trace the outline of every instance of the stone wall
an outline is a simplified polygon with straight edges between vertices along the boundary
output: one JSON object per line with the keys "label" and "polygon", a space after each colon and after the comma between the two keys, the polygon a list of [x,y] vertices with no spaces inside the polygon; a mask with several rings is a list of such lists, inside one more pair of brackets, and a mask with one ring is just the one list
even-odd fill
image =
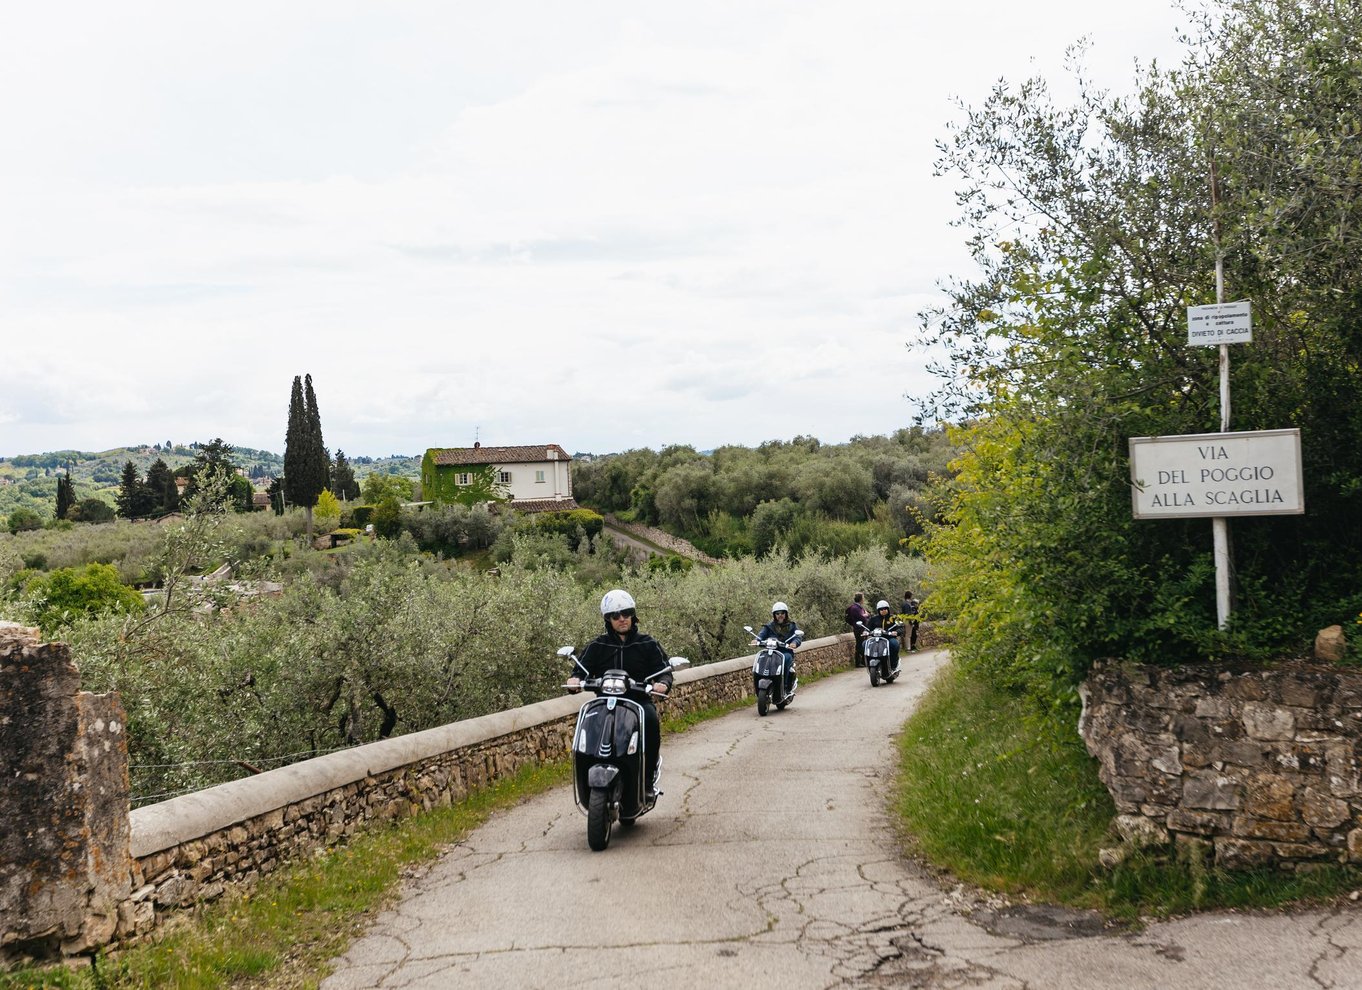
{"label": "stone wall", "polygon": [[1084,710],[1079,729],[1088,749],[1100,762],[1100,776],[1116,802],[1118,830],[1133,845],[1175,841],[1185,852],[1212,855],[1217,866],[1247,868],[1271,864],[1298,870],[1318,861],[1362,861],[1362,670],[1302,662],[1261,670],[1236,670],[1208,667],[1154,668],[1110,664],[1097,667],[1083,686]]}
{"label": "stone wall", "polygon": [[107,942],[114,934],[118,907],[130,894],[127,749],[121,700],[115,695],[96,695],[79,691],[79,675],[64,644],[42,644],[37,630],[0,622],[0,773],[4,782],[0,795],[0,963],[9,957],[80,953]]}
{"label": "stone wall", "polygon": [[611,514],[606,514],[604,518],[607,524],[611,527],[632,535],[681,556],[690,558],[711,566],[718,565],[723,562],[712,557],[697,548],[687,541],[657,528],[634,522],[626,523]]}
{"label": "stone wall", "polygon": [[[533,764],[558,761],[566,756],[580,698],[565,697],[349,749],[135,810],[131,813],[132,891],[119,907],[116,938],[132,942],[152,931],[171,911],[221,897],[228,890],[248,888],[283,864],[340,841],[368,825],[455,803],[474,789]],[[661,708],[665,718],[748,697],[752,692],[750,655],[678,672],[672,696]],[[851,663],[850,635],[811,640],[796,653],[800,676],[845,669]]]}

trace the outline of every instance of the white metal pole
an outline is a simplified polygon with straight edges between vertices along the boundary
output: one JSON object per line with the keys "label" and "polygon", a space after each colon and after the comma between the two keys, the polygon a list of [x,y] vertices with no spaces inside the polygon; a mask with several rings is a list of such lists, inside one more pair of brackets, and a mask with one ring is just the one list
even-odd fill
{"label": "white metal pole", "polygon": [[[1216,595],[1218,626],[1222,629],[1227,627],[1232,610],[1231,591],[1231,560],[1228,518],[1223,516],[1212,517],[1213,537],[1213,553],[1216,577]],[[1230,362],[1228,345],[1222,343],[1219,347],[1219,365],[1220,433],[1228,432],[1230,428]],[[1224,303],[1223,255],[1218,251],[1216,257],[1216,303]]]}

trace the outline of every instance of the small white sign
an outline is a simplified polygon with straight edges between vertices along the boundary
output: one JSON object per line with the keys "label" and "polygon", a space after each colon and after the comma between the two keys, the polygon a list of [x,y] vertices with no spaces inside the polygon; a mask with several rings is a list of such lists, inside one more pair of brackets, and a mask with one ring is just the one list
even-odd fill
{"label": "small white sign", "polygon": [[1134,517],[1139,519],[1291,514],[1304,514],[1303,483],[1299,429],[1138,438],[1129,438]]}
{"label": "small white sign", "polygon": [[1247,343],[1252,341],[1251,304],[1248,300],[1236,302],[1191,307],[1187,308],[1188,332],[1188,344],[1195,346],[1216,346],[1222,344]]}

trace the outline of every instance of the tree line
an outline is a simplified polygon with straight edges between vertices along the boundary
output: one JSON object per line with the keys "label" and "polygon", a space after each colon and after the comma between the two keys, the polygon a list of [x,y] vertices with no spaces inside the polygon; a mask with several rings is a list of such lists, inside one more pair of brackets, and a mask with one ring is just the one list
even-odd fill
{"label": "tree line", "polygon": [[931,478],[948,476],[955,449],[943,430],[910,427],[886,436],[859,436],[844,444],[824,444],[812,437],[768,441],[755,448],[728,445],[703,454],[688,446],[633,450],[574,465],[573,487],[576,500],[597,510],[669,530],[715,556],[765,555],[782,546],[798,554],[819,548],[837,552],[873,545],[897,552],[905,549],[932,510],[924,494]]}

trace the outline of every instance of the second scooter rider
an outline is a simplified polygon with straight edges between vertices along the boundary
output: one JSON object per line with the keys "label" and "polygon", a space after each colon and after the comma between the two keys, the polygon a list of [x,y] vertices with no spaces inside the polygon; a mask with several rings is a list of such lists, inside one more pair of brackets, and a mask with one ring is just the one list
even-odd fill
{"label": "second scooter rider", "polygon": [[784,694],[788,695],[793,685],[795,674],[794,650],[801,644],[802,638],[792,635],[798,631],[798,625],[790,619],[788,606],[784,602],[778,601],[772,605],[772,618],[756,635],[756,640],[761,641],[773,637],[781,644],[780,649],[785,658],[784,671]]}
{"label": "second scooter rider", "polygon": [[883,629],[889,640],[890,652],[890,670],[898,669],[899,661],[900,645],[898,635],[900,628],[899,624],[891,613],[890,605],[887,600],[880,600],[877,604],[875,614],[869,619],[868,628],[873,629]]}
{"label": "second scooter rider", "polygon": [[[656,695],[666,695],[673,684],[673,675],[667,654],[653,637],[639,632],[635,600],[626,590],[616,589],[605,594],[599,606],[607,631],[587,645],[579,660],[580,666],[596,679],[609,670],[623,670],[636,682],[650,682]],[[626,696],[640,703],[644,711],[645,748],[648,760],[646,786],[650,792],[657,789],[657,772],[660,755],[660,722],[651,694],[631,689]],[[567,681],[570,690],[580,690],[580,680],[574,676]]]}

